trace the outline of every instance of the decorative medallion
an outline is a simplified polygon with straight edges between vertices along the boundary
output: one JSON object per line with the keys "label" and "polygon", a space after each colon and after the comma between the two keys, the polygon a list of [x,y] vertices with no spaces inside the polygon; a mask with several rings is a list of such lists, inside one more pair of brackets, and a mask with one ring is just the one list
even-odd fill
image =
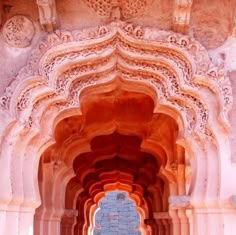
{"label": "decorative medallion", "polygon": [[25,16],[21,15],[16,15],[7,20],[3,28],[3,35],[5,40],[10,46],[15,47],[22,48],[30,46],[35,30],[32,21]]}

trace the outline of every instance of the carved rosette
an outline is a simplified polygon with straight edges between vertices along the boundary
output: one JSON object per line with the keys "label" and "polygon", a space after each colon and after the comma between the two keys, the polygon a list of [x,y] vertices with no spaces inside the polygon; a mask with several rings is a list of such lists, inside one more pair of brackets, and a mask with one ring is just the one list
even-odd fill
{"label": "carved rosette", "polygon": [[31,20],[25,16],[21,15],[16,15],[7,20],[3,27],[3,35],[5,40],[10,46],[15,47],[22,48],[30,46],[32,38],[33,38],[35,32],[34,27],[34,26]]}
{"label": "carved rosette", "polygon": [[151,28],[145,28],[122,22],[116,22],[108,25],[79,31],[57,31],[51,34],[34,50],[28,63],[19,73],[8,88],[6,93],[1,97],[0,102],[2,109],[10,109],[16,116],[18,120],[29,127],[33,124],[37,125],[36,114],[42,113],[41,108],[43,104],[52,101],[60,110],[79,106],[79,96],[82,90],[87,87],[109,82],[118,77],[124,82],[133,81],[144,84],[148,84],[155,89],[159,104],[175,110],[182,116],[186,132],[184,136],[191,135],[198,141],[207,136],[213,138],[209,124],[209,111],[210,105],[207,100],[201,98],[201,93],[206,89],[210,90],[218,100],[220,107],[219,115],[227,127],[228,123],[228,114],[232,104],[232,92],[229,79],[216,67],[211,64],[206,50],[192,38],[170,32],[166,32]]}

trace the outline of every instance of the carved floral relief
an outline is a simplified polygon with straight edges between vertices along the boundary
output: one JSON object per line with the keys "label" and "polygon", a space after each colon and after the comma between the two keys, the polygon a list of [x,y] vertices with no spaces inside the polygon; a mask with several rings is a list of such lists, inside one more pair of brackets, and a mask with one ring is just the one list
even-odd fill
{"label": "carved floral relief", "polygon": [[34,26],[31,20],[25,16],[21,15],[16,15],[7,20],[3,27],[3,35],[5,40],[10,46],[15,47],[22,48],[30,46],[32,38],[33,38],[35,31]]}

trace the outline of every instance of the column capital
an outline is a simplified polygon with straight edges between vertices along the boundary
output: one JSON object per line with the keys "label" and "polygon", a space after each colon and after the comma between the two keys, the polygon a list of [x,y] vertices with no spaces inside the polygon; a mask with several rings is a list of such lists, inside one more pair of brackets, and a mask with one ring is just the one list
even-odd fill
{"label": "column capital", "polygon": [[77,217],[78,215],[78,210],[74,209],[65,209],[64,214],[65,217]]}
{"label": "column capital", "polygon": [[191,208],[190,197],[191,196],[185,195],[171,195],[168,200],[170,209],[179,209],[186,208],[184,209]]}

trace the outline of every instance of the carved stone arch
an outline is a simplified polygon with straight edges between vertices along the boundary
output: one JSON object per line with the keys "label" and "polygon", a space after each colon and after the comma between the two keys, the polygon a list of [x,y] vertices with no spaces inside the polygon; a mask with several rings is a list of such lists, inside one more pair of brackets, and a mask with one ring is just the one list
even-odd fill
{"label": "carved stone arch", "polygon": [[[95,89],[99,85],[115,84],[118,79],[121,84],[128,86],[133,83],[139,84],[144,87],[151,87],[155,96],[155,112],[162,112],[177,119],[182,127],[180,139],[181,143],[192,156],[194,168],[194,178],[195,182],[191,193],[195,201],[199,201],[200,205],[205,198],[217,198],[223,189],[216,188],[220,181],[220,174],[219,163],[222,156],[222,149],[217,149],[222,142],[221,137],[228,142],[227,135],[229,126],[228,115],[232,105],[232,94],[230,82],[221,69],[211,64],[206,50],[192,38],[171,32],[160,31],[154,28],[147,28],[121,22],[116,22],[108,25],[90,29],[71,31],[57,31],[51,34],[34,49],[25,67],[20,70],[18,74],[7,88],[5,93],[0,99],[1,110],[0,115],[2,120],[0,164],[6,165],[8,169],[0,180],[0,184],[8,185],[7,191],[0,190],[0,200],[9,208],[14,207],[27,209],[29,207],[36,208],[39,203],[39,195],[36,177],[40,155],[55,142],[53,134],[53,124],[67,115],[71,116],[81,112],[80,107],[80,93],[87,88]],[[211,180],[203,184],[209,175],[216,181],[214,189],[210,188]],[[26,169],[34,176],[31,180],[24,173]],[[13,173],[18,165],[21,169],[17,174]],[[23,181],[22,186],[16,183],[19,179]],[[17,153],[24,157],[16,158]],[[201,159],[197,158],[197,154],[202,155]],[[201,164],[203,170],[198,170]],[[47,117],[47,124],[43,120]],[[219,203],[214,201],[213,205]],[[210,168],[211,163],[214,167]]]}
{"label": "carved stone arch", "polygon": [[[227,125],[227,113],[229,110],[232,102],[229,82],[217,68],[208,68],[211,66],[205,50],[196,42],[180,35],[161,32],[156,32],[152,29],[137,27],[138,31],[133,25],[125,25],[121,23],[117,25],[112,24],[95,30],[93,29],[83,32],[69,32],[70,37],[65,37],[65,32],[58,32],[48,37],[48,44],[41,43],[39,48],[32,54],[38,58],[31,58],[27,66],[21,70],[17,78],[21,82],[13,81],[12,85],[8,87],[7,92],[2,98],[3,109],[8,107],[14,116],[21,117],[26,110],[28,116],[24,117],[23,120],[32,118],[32,111],[27,109],[27,104],[33,104],[33,109],[46,99],[55,100],[59,103],[66,100],[68,106],[72,106],[78,97],[73,97],[71,90],[75,90],[77,85],[79,91],[86,86],[100,83],[99,69],[102,73],[101,76],[117,76],[117,74],[126,80],[135,80],[148,82],[156,89],[160,104],[165,103],[178,110],[184,109],[198,119],[194,122],[198,125],[197,129],[203,128],[207,128],[207,123],[209,108],[201,95],[200,89],[205,88],[210,90],[215,93],[219,104],[219,115]],[[27,76],[26,71],[31,68],[30,73],[33,74],[39,72],[39,76]],[[188,119],[186,123],[191,132],[192,125]],[[42,44],[46,47],[47,51],[41,55],[42,50]],[[32,62],[39,64],[38,68],[32,68]],[[102,57],[101,52],[105,54],[111,52],[110,55]],[[138,71],[142,76],[134,75]],[[137,31],[142,35],[137,38]],[[189,105],[183,105],[187,100]],[[83,45],[90,40],[87,46]],[[190,50],[195,47],[194,53]],[[7,95],[13,93],[11,98]],[[14,83],[19,84],[15,88]],[[204,112],[200,115],[198,111]],[[112,78],[107,77],[107,81]],[[153,43],[150,47],[150,41]],[[162,37],[161,40],[157,37]],[[71,103],[68,103],[68,98]],[[74,45],[77,40],[79,41]]]}

